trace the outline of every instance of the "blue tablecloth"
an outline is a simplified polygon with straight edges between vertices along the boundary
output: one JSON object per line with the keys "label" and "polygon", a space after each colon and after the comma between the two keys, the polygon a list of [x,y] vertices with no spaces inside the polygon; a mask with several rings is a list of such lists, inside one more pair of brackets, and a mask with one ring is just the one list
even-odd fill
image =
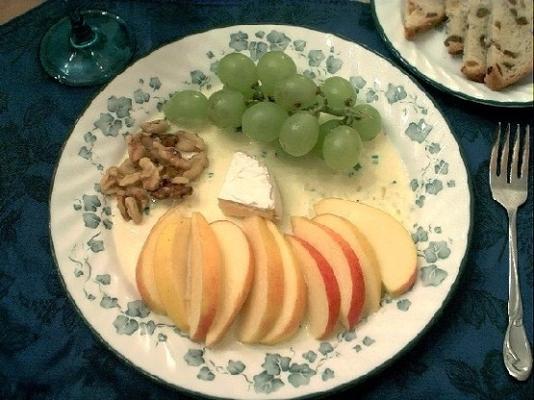
{"label": "blue tablecloth", "polygon": [[[153,381],[122,362],[94,337],[72,306],[61,286],[50,250],[48,199],[52,176],[61,148],[77,117],[90,99],[100,88],[70,88],[58,84],[45,75],[38,62],[39,41],[49,26],[65,13],[63,1],[51,1],[0,27],[0,399],[172,399],[188,397]],[[387,369],[356,387],[331,397],[341,399],[532,399],[533,379],[520,383],[509,377],[502,362],[501,349],[506,322],[507,280],[508,275],[507,226],[504,210],[491,199],[488,183],[488,156],[497,120],[532,124],[531,110],[506,110],[477,105],[459,100],[425,85],[447,117],[464,152],[473,183],[475,204],[474,233],[464,274],[454,297],[439,320],[414,348]],[[351,1],[320,0],[314,1],[101,1],[88,2],[92,8],[106,9],[120,15],[128,24],[137,39],[136,59],[142,57],[161,44],[198,32],[232,24],[273,23],[294,24],[331,32],[367,45],[388,58],[392,58],[375,28],[369,5]],[[520,211],[518,220],[519,260],[526,326],[532,344],[533,276],[533,171],[531,167],[530,200]]]}

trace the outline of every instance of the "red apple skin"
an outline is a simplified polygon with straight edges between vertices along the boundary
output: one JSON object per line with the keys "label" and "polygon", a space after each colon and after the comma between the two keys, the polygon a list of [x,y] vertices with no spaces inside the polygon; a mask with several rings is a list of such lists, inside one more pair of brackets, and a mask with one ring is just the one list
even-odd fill
{"label": "red apple skin", "polygon": [[409,280],[396,291],[391,293],[392,297],[397,297],[407,292],[412,288],[416,281],[417,277],[417,265],[414,269],[413,273],[410,277]]}
{"label": "red apple skin", "polygon": [[[329,213],[343,217],[355,225],[368,240],[371,246],[375,251],[384,289],[393,297],[398,297],[410,289],[413,285],[417,277],[417,251],[409,233],[404,226],[391,215],[379,209],[366,204],[338,198],[323,198],[313,206],[315,211],[318,215]],[[402,257],[397,256],[397,251],[389,251],[380,244],[386,242],[383,239],[388,237],[403,252]],[[392,277],[391,270],[403,273],[401,277]],[[366,229],[377,226],[377,220],[380,226],[385,225],[388,229]]]}
{"label": "red apple skin", "polygon": [[296,241],[305,248],[316,262],[325,285],[326,295],[329,300],[330,311],[327,323],[323,333],[316,339],[323,339],[331,334],[335,327],[339,316],[341,301],[340,290],[332,268],[325,258],[312,246],[307,242],[293,235],[288,234],[287,237]]}
{"label": "red apple skin", "polygon": [[314,222],[327,232],[340,246],[348,262],[350,269],[351,277],[354,283],[350,309],[348,314],[349,328],[352,329],[359,321],[362,315],[365,301],[365,284],[361,268],[358,257],[344,238],[327,226]]}

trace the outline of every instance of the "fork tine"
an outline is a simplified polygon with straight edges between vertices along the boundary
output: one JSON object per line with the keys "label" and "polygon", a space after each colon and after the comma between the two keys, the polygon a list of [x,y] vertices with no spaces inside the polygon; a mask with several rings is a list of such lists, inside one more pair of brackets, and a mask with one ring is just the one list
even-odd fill
{"label": "fork tine", "polygon": [[491,151],[490,165],[489,169],[490,173],[490,179],[491,177],[492,176],[497,176],[498,157],[501,134],[501,122],[498,123],[498,124],[495,141]]}
{"label": "fork tine", "polygon": [[527,131],[525,133],[524,146],[522,158],[521,178],[522,180],[525,176],[528,182],[528,180],[529,157],[530,137],[530,127],[531,126],[527,125],[525,130]]}
{"label": "fork tine", "polygon": [[517,178],[519,178],[519,170],[520,148],[520,141],[521,135],[520,126],[518,123],[517,126],[515,135],[515,139],[513,148],[511,165],[510,172],[509,177],[510,175],[510,182]]}
{"label": "fork tine", "polygon": [[508,123],[505,132],[505,136],[504,143],[502,148],[501,155],[500,168],[499,175],[504,175],[505,176],[507,181],[509,182],[508,160],[509,158],[509,147],[510,127],[510,123]]}

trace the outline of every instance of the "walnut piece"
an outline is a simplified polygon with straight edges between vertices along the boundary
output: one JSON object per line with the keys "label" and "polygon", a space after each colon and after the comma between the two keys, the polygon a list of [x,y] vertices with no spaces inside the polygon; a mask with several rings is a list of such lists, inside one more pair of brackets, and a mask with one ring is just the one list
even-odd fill
{"label": "walnut piece", "polygon": [[140,177],[142,180],[142,184],[143,188],[149,191],[155,190],[158,186],[160,180],[159,169],[149,158],[145,157],[139,160],[139,165],[142,169],[142,172],[140,173]]}
{"label": "walnut piece", "polygon": [[120,212],[123,218],[127,221],[128,221],[131,219],[126,208],[125,201],[125,197],[121,195],[117,197],[117,205]]}
{"label": "walnut piece", "polygon": [[[201,137],[196,134],[181,130],[174,133],[166,133],[171,128],[166,120],[147,121],[141,125],[141,131],[128,137],[127,143],[128,149],[128,157],[118,166],[113,166],[107,169],[101,179],[100,184],[103,194],[112,195],[117,198],[117,206],[123,218],[127,221],[132,220],[137,224],[142,222],[143,212],[150,204],[151,199],[180,199],[191,194],[193,189],[190,183],[199,177],[208,165],[207,148]],[[182,152],[188,153],[184,158]]]}
{"label": "walnut piece", "polygon": [[135,198],[131,197],[126,197],[124,202],[126,207],[127,212],[130,218],[137,224],[141,223],[142,221],[142,214],[139,208],[139,206]]}
{"label": "walnut piece", "polygon": [[191,152],[196,151],[198,150],[195,144],[195,143],[184,137],[183,137],[176,143],[175,148],[181,151],[187,152]]}
{"label": "walnut piece", "polygon": [[179,131],[178,134],[182,139],[182,137],[192,142],[195,146],[197,151],[202,151],[206,149],[206,146],[204,141],[196,134],[190,132],[184,131]]}
{"label": "walnut piece", "polygon": [[124,195],[128,197],[132,197],[135,198],[140,208],[144,210],[149,204],[150,200],[150,196],[148,192],[142,188],[133,186],[131,186],[125,191]]}
{"label": "walnut piece", "polygon": [[189,179],[189,180],[193,180],[197,178],[203,171],[208,165],[208,161],[206,153],[199,153],[192,157],[190,161],[191,161],[191,168],[183,173],[183,176]]}
{"label": "walnut piece", "polygon": [[106,194],[112,194],[116,192],[119,188],[118,184],[119,172],[118,167],[110,167],[105,173],[101,179],[100,184],[102,192]]}
{"label": "walnut piece", "polygon": [[182,176],[177,176],[171,179],[171,181],[172,183],[177,184],[187,184],[190,182],[189,178]]}
{"label": "walnut piece", "polygon": [[131,174],[136,172],[136,167],[134,163],[128,158],[126,158],[118,168],[118,172],[123,175],[126,175]]}
{"label": "walnut piece", "polygon": [[135,164],[142,158],[145,157],[146,151],[145,147],[141,140],[142,136],[138,134],[136,135],[132,135],[128,137],[128,153],[130,161]]}
{"label": "walnut piece", "polygon": [[152,196],[156,199],[161,200],[163,199],[174,198],[172,199],[181,198],[192,194],[192,187],[187,185],[181,184],[175,184],[169,181],[162,181],[159,188],[152,192]]}
{"label": "walnut piece", "polygon": [[119,186],[124,187],[134,185],[140,181],[141,181],[141,173],[137,172],[133,173],[125,176],[118,182]]}
{"label": "walnut piece", "polygon": [[169,125],[167,121],[163,119],[159,119],[159,120],[148,121],[144,123],[141,125],[141,129],[145,132],[153,134],[161,134],[167,132],[170,126]]}

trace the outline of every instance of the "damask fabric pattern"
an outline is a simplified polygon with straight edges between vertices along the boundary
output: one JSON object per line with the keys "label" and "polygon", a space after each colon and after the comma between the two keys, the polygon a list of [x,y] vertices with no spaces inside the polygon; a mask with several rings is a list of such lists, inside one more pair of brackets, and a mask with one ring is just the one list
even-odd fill
{"label": "damask fabric pattern", "polygon": [[[38,62],[38,44],[46,29],[65,13],[64,2],[52,0],[0,28],[0,255],[0,399],[186,399],[190,397],[155,382],[123,363],[96,339],[69,302],[59,280],[50,250],[48,224],[48,197],[53,174],[62,146],[78,116],[99,88],[68,88],[55,83],[45,75]],[[498,120],[532,124],[531,110],[505,110],[485,107],[464,102],[425,86],[448,118],[464,153],[473,184],[475,207],[473,237],[464,275],[451,302],[431,329],[414,348],[385,370],[354,388],[327,397],[338,399],[531,399],[534,393],[533,378],[522,384],[509,378],[502,363],[501,348],[506,323],[507,275],[507,225],[504,212],[491,198],[488,183],[488,158],[494,129]],[[336,34],[362,43],[391,59],[375,27],[369,5],[351,1],[288,1],[101,1],[91,2],[91,7],[105,9],[120,15],[128,24],[137,39],[136,59],[142,57],[160,45],[193,33],[235,24],[278,23],[299,25]],[[518,219],[519,259],[526,327],[532,344],[533,276],[533,168],[531,168],[529,202],[520,210]]]}

